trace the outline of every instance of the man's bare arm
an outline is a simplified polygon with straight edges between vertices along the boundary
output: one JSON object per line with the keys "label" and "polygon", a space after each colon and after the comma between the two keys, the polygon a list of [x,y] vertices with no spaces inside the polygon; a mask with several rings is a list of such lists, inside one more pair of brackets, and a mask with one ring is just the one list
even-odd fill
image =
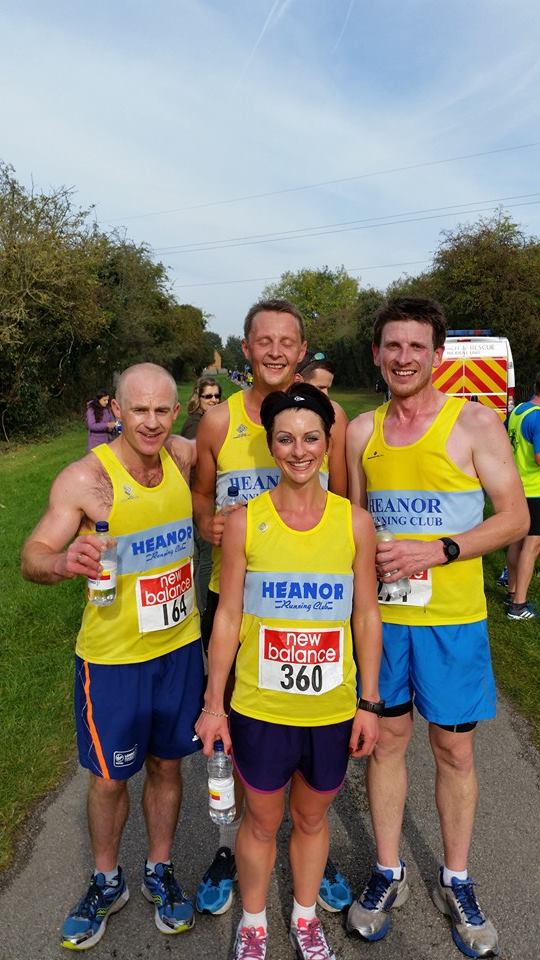
{"label": "man's bare arm", "polygon": [[221,404],[205,414],[200,423],[196,438],[197,454],[197,464],[192,493],[195,522],[203,539],[217,546],[220,545],[225,519],[215,512],[216,481],[217,469],[217,457],[226,436],[229,422],[229,412],[226,404]]}
{"label": "man's bare arm", "polygon": [[23,547],[21,562],[22,575],[28,580],[49,585],[79,576],[95,577],[99,574],[102,543],[95,535],[76,537],[85,513],[81,494],[98,486],[97,469],[88,462],[88,457],[65,468],[54,481],[51,489],[48,508]]}
{"label": "man's bare arm", "polygon": [[189,440],[183,437],[175,435],[168,440],[166,444],[166,449],[172,457],[187,484],[190,485],[190,475],[192,470],[195,466],[197,458],[196,451],[196,445],[194,440]]}
{"label": "man's bare arm", "polygon": [[[463,442],[470,445],[471,458],[477,477],[493,504],[494,514],[475,527],[454,537],[460,548],[460,559],[470,559],[484,555],[525,536],[529,527],[530,519],[521,481],[516,469],[509,440],[499,417],[493,412],[479,404],[466,404],[458,425]],[[411,576],[431,567],[447,563],[441,541],[437,539],[431,541],[413,540],[402,540],[377,544],[377,561],[379,573],[398,570],[397,574],[386,578],[389,583],[401,576]]]}
{"label": "man's bare arm", "polygon": [[373,431],[374,422],[373,417],[373,412],[367,412],[356,417],[348,426],[346,437],[346,456],[348,475],[349,498],[352,503],[363,507],[367,506],[366,480],[362,465],[362,456]]}

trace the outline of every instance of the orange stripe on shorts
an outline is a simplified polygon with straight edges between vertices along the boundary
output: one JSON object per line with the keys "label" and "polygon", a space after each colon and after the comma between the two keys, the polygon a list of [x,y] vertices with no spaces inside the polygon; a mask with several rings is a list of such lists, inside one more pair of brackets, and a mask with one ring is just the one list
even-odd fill
{"label": "orange stripe on shorts", "polygon": [[101,771],[102,777],[107,780],[111,779],[106,763],[99,737],[93,718],[93,710],[90,692],[90,674],[88,662],[84,661],[85,682],[84,687],[87,710],[87,720],[93,744]]}

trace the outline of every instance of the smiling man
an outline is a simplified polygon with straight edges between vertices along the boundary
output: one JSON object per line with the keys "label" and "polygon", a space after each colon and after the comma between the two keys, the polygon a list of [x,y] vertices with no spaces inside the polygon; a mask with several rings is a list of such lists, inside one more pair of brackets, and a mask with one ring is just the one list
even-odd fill
{"label": "smiling man", "polygon": [[[421,298],[399,298],[381,306],[374,325],[373,357],[391,391],[391,400],[373,411],[358,416],[348,427],[347,452],[351,501],[366,507],[395,534],[396,540],[377,544],[377,569],[380,587],[404,577],[411,578],[411,593],[402,599],[380,601],[383,624],[383,655],[379,685],[386,708],[380,721],[380,739],[368,764],[368,792],[378,857],[365,890],[349,910],[347,928],[372,942],[383,938],[389,928],[388,910],[405,902],[409,893],[405,865],[398,854],[407,787],[405,755],[412,731],[413,703],[429,724],[429,735],[436,766],[436,800],[442,833],[444,860],[433,895],[436,906],[451,918],[456,945],[469,957],[493,956],[497,951],[497,933],[480,907],[466,868],[478,795],[474,763],[474,731],[478,721],[495,716],[495,690],[490,658],[481,556],[523,535],[528,522],[527,508],[504,427],[495,412],[482,405],[442,394],[431,385],[432,370],[441,364],[446,333],[445,317],[438,302]],[[483,519],[484,489],[491,499],[494,514]]]}
{"label": "smiling man", "polygon": [[93,533],[97,521],[106,521],[118,548],[117,596],[111,606],[86,605],[76,645],[75,710],[80,764],[89,770],[88,825],[96,865],[87,892],[66,918],[62,933],[63,947],[84,951],[100,941],[109,917],[125,904],[130,896],[122,869],[118,864],[120,842],[129,807],[127,780],[146,765],[143,806],[148,835],[148,856],[142,872],[142,893],[154,906],[155,924],[162,933],[175,934],[191,928],[194,921],[193,907],[176,880],[170,856],[182,795],[180,759],[200,748],[193,731],[202,700],[203,674],[199,619],[192,580],[193,527],[189,475],[194,462],[194,444],[182,438],[170,436],[179,408],[175,380],[160,366],[146,363],[131,367],[121,375],[112,409],[123,425],[123,433],[109,445],[105,443],[62,471],[53,483],[47,510],[23,548],[22,575],[35,582],[50,585],[77,577],[98,579],[103,541]]}

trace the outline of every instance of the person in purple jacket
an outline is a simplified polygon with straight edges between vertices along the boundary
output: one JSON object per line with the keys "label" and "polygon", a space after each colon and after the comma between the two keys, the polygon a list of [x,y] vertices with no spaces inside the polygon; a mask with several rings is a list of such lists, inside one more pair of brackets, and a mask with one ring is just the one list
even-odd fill
{"label": "person in purple jacket", "polygon": [[102,443],[109,443],[114,437],[114,432],[117,426],[116,420],[109,406],[110,397],[108,392],[104,390],[99,390],[95,398],[87,403],[86,416],[86,421],[88,430],[87,451],[88,452]]}

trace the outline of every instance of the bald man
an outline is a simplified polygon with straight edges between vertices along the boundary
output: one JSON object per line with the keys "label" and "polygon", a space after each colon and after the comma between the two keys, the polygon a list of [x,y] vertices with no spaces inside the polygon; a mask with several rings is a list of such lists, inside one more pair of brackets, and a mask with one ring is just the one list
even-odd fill
{"label": "bald man", "polygon": [[193,442],[170,434],[179,410],[175,380],[160,366],[146,363],[131,367],[121,375],[111,409],[123,425],[123,433],[110,444],[103,444],[63,470],[52,484],[48,508],[22,549],[22,575],[33,582],[51,585],[76,577],[98,579],[103,541],[94,533],[96,521],[108,521],[110,535],[118,545],[117,595],[111,606],[86,605],[76,645],[75,712],[80,764],[89,770],[88,824],[95,865],[87,892],[65,919],[61,944],[70,949],[86,950],[96,944],[104,934],[109,916],[121,909],[130,896],[118,859],[120,842],[129,809],[128,780],[145,765],[143,808],[148,836],[148,855],[142,873],[142,893],[154,906],[155,924],[163,934],[176,934],[193,927],[193,907],[176,880],[170,857],[182,796],[180,759],[200,748],[193,728],[202,704],[203,674],[199,619],[192,580],[193,527],[189,476],[195,457]]}

